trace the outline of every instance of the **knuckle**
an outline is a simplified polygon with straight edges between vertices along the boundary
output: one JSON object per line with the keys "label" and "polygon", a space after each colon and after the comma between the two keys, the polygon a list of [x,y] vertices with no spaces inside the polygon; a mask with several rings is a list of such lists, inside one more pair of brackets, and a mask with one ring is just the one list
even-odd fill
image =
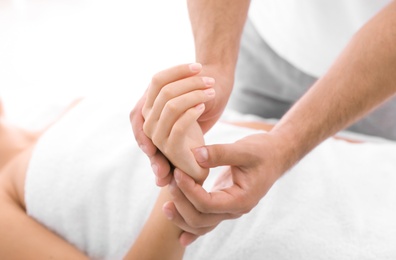
{"label": "knuckle", "polygon": [[143,107],[141,111],[141,114],[145,120],[148,118],[151,110],[148,108],[147,107]]}
{"label": "knuckle", "polygon": [[163,150],[162,147],[163,149],[162,143],[162,139],[155,134],[153,134],[151,138],[151,139],[153,143],[158,149]]}
{"label": "knuckle", "polygon": [[173,88],[168,85],[164,87],[163,87],[160,92],[160,95],[166,100],[168,100],[174,97],[174,88]]}
{"label": "knuckle", "polygon": [[181,124],[177,124],[173,126],[172,129],[172,135],[176,137],[177,138],[181,138],[179,137],[183,136],[184,131],[185,133],[185,128],[180,125]]}
{"label": "knuckle", "polygon": [[241,212],[242,214],[246,214],[250,213],[251,210],[255,207],[257,203],[255,203],[250,199],[252,198],[246,198],[247,202],[245,200],[245,205],[241,208]]}
{"label": "knuckle", "polygon": [[156,86],[160,84],[161,80],[161,78],[160,73],[157,73],[153,75],[151,79],[151,86]]}
{"label": "knuckle", "polygon": [[202,222],[200,218],[196,215],[194,215],[194,216],[188,219],[187,223],[190,227],[194,229],[198,229],[201,228]]}
{"label": "knuckle", "polygon": [[198,211],[204,214],[208,214],[212,212],[211,211],[209,205],[208,205],[204,203],[197,203],[196,208]]}
{"label": "knuckle", "polygon": [[145,96],[142,96],[139,101],[138,101],[134,107],[130,112],[129,117],[131,122],[138,121],[142,115],[142,108],[144,105]]}
{"label": "knuckle", "polygon": [[239,208],[237,215],[241,215],[249,213],[253,207],[251,205],[251,199],[247,193],[244,193],[242,194],[236,198],[236,205],[240,205]]}
{"label": "knuckle", "polygon": [[171,100],[167,102],[164,109],[165,109],[167,113],[172,114],[177,112],[178,108],[177,104],[173,101]]}
{"label": "knuckle", "polygon": [[147,122],[144,122],[143,125],[142,129],[143,129],[144,134],[149,137],[150,137],[150,129]]}
{"label": "knuckle", "polygon": [[158,145],[156,145],[162,152],[164,155],[168,157],[168,159],[172,161],[173,160],[175,156],[174,155],[174,150],[173,150],[168,147],[172,145],[162,145],[162,143],[158,142]]}

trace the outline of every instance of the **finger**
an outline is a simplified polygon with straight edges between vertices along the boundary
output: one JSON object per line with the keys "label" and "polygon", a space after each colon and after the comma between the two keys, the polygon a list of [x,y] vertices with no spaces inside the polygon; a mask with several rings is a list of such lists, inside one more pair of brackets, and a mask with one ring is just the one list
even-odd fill
{"label": "finger", "polygon": [[160,150],[157,150],[157,151],[154,156],[152,156],[150,157],[150,161],[152,169],[155,174],[157,178],[161,179],[167,177],[169,174],[170,176],[171,167],[168,160],[167,159],[162,153]]}
{"label": "finger", "polygon": [[169,135],[170,140],[170,144],[176,144],[174,145],[180,144],[179,142],[183,139],[181,138],[180,138],[186,129],[188,129],[192,124],[196,123],[199,116],[203,113],[205,109],[205,103],[201,103],[189,109],[183,114],[174,123],[171,127],[171,131]]}
{"label": "finger", "polygon": [[157,185],[161,187],[166,186],[169,182],[172,176],[170,173],[170,166],[168,160],[162,154],[154,145],[150,139],[144,134],[142,127],[144,120],[141,113],[141,109],[142,105],[145,101],[145,96],[143,96],[138,102],[135,107],[130,114],[130,119],[135,137],[136,141],[143,152],[147,154],[150,160],[154,174],[157,176]]}
{"label": "finger", "polygon": [[147,98],[147,106],[151,108],[154,103],[154,101],[158,95],[161,89],[166,85],[172,82],[174,82],[184,78],[190,77],[199,73],[202,69],[202,65],[198,63],[194,63],[190,64],[185,64],[176,66],[159,72],[153,76],[150,85]]}
{"label": "finger", "polygon": [[[162,112],[159,120],[166,129],[171,129],[177,124],[182,124],[190,125],[197,120],[204,110],[203,102],[204,103],[214,98],[215,93],[213,88],[207,89],[194,91],[174,99],[167,103],[163,111]],[[188,110],[195,106],[196,109],[189,112],[194,117],[187,117],[183,115]],[[180,121],[179,119],[184,116],[185,119]],[[200,104],[203,106],[198,106]]]}
{"label": "finger", "polygon": [[[168,145],[171,147],[181,147],[185,146],[185,140],[181,136],[185,135],[185,131],[194,124],[199,117],[203,113],[205,109],[205,105],[202,103],[194,107],[189,109],[177,120],[172,127],[171,132],[168,137]],[[202,131],[199,137],[197,132],[194,139],[200,144],[204,143]],[[187,160],[190,162],[194,162],[196,166],[198,164],[190,152],[191,160]],[[198,130],[196,131],[201,131],[197,125]],[[187,148],[188,150],[191,148]]]}
{"label": "finger", "polygon": [[[183,147],[184,141],[184,137],[185,131],[192,123],[196,122],[197,118],[204,112],[205,107],[206,106],[202,103],[198,105],[189,109],[181,116],[177,122],[173,122],[173,124],[169,124],[168,119],[165,117],[159,121],[158,121],[157,125],[162,127],[156,127],[153,132],[151,137],[154,144],[166,154],[169,155],[168,150],[172,151],[176,147]],[[169,121],[177,121],[173,116],[169,116]],[[191,156],[193,161],[195,162],[195,159]],[[145,125],[144,128],[148,127],[150,126]]]}
{"label": "finger", "polygon": [[[172,196],[172,203],[167,206],[169,206],[168,210],[172,211],[174,217],[173,217],[172,221],[182,229],[186,231],[191,232],[197,233],[199,229],[209,226],[211,224],[205,224],[202,222],[197,221],[201,213],[196,210],[193,206],[186,198],[177,186],[173,178],[169,186],[169,191]],[[217,222],[213,224],[217,224]]]}
{"label": "finger", "polygon": [[[172,196],[173,203],[176,209],[175,213],[179,214],[181,217],[179,224],[180,224],[183,230],[197,234],[197,230],[204,229],[218,225],[222,220],[230,219],[234,217],[227,214],[204,214],[198,211],[184,195],[181,191],[177,186],[173,179],[169,187],[170,192]],[[187,225],[188,226],[184,226],[183,222]]]}
{"label": "finger", "polygon": [[144,119],[142,115],[142,108],[144,103],[145,103],[146,98],[145,94],[137,103],[132,111],[131,110],[130,116],[130,120],[135,138],[137,142],[139,147],[141,148],[143,152],[149,156],[153,156],[157,151],[157,149],[150,139],[147,137],[143,130]]}
{"label": "finger", "polygon": [[[204,142],[203,135],[196,121],[199,117],[204,112],[205,106],[202,102],[201,104],[186,111],[173,126],[170,134],[169,135],[167,144],[165,148],[166,149],[170,147],[181,147],[175,154],[174,156],[170,156],[169,158],[173,163],[175,167],[182,169],[192,177],[201,185],[206,178],[209,172],[209,169],[203,168],[197,163],[192,153],[191,152],[190,147],[195,147],[203,144]],[[186,131],[192,131],[190,130],[195,129],[196,133],[194,136],[195,140],[194,139],[195,144],[191,143],[192,146],[186,147],[186,138],[180,138],[184,136]],[[192,127],[195,122],[195,128],[190,127]],[[172,152],[172,149],[169,151]]]}
{"label": "finger", "polygon": [[256,155],[258,151],[253,149],[246,144],[245,146],[240,142],[229,144],[220,144],[210,145],[192,149],[194,156],[198,163],[203,167],[207,168],[211,168],[219,166],[230,165],[245,165],[249,163],[252,159],[252,155]]}
{"label": "finger", "polygon": [[166,177],[160,178],[157,177],[156,180],[156,185],[159,187],[164,187],[168,185],[169,185],[169,184],[172,179],[172,175],[170,174],[169,173]]}
{"label": "finger", "polygon": [[[180,106],[176,109],[167,109],[163,111],[163,115],[157,123],[156,125],[161,127],[156,127],[152,135],[152,140],[153,138],[155,144],[158,139],[158,141],[165,140],[172,135],[172,132],[179,130],[183,130],[176,133],[179,134],[183,134],[185,129],[195,122],[204,111],[206,106],[203,103],[193,104],[193,107],[189,106],[189,107]],[[183,140],[183,138],[179,138],[184,135],[179,135],[177,140]],[[175,110],[185,110],[181,112]],[[171,105],[173,107],[175,106]]]}
{"label": "finger", "polygon": [[205,234],[214,228],[215,228],[216,225],[207,227],[198,228],[190,226],[189,224],[185,222],[183,218],[179,213],[173,201],[169,201],[164,204],[162,209],[167,218],[171,221],[177,226],[184,231],[197,236],[200,236]]}
{"label": "finger", "polygon": [[195,241],[199,236],[195,235],[191,233],[185,232],[184,232],[180,235],[179,240],[180,244],[185,247],[186,247]]}
{"label": "finger", "polygon": [[[171,130],[173,126],[180,117],[189,109],[201,103],[206,102],[214,97],[215,93],[213,88],[209,88],[209,89],[193,91],[176,97],[168,101],[164,106],[160,112],[159,110],[159,116],[154,110],[158,109],[154,107],[152,111],[149,115],[144,123],[143,128],[145,134],[153,140],[155,135],[157,140],[163,140],[170,135]],[[194,111],[200,112],[199,113],[198,117],[194,119],[196,121],[198,118],[204,111],[200,109]],[[159,143],[153,142],[158,146]]]}
{"label": "finger", "polygon": [[213,78],[205,77],[191,77],[183,79],[168,84],[162,87],[152,104],[150,108],[148,102],[146,102],[147,107],[143,111],[143,115],[147,120],[147,116],[150,115],[154,121],[155,120],[158,119],[165,105],[171,100],[184,94],[191,92],[195,90],[202,90],[206,88],[213,87],[215,82]]}
{"label": "finger", "polygon": [[234,185],[221,190],[213,191],[209,193],[204,190],[200,185],[196,184],[192,178],[180,170],[175,168],[174,177],[180,190],[186,198],[193,206],[197,210],[202,213],[210,213],[218,215],[223,214],[223,219],[229,219],[238,217],[246,211],[246,206],[244,202],[246,198],[247,194],[242,188],[237,185]]}
{"label": "finger", "polygon": [[194,228],[188,225],[184,220],[177,210],[175,204],[171,201],[169,201],[164,204],[162,209],[164,213],[169,220],[173,222],[173,224],[177,226],[184,231],[191,232],[197,235],[200,235],[205,234],[202,230],[204,229],[199,228]]}
{"label": "finger", "polygon": [[[195,183],[193,179],[190,176],[179,169],[174,169],[174,178],[180,191],[190,204],[192,205],[193,209],[201,213],[211,214],[217,218],[207,220],[212,222],[207,222],[206,225],[212,225],[216,223],[215,221],[234,218],[239,217],[240,206],[238,201],[239,193],[245,192],[237,186],[233,186],[225,189],[211,192],[207,192],[201,185]],[[186,210],[187,215],[189,207],[179,209],[181,210]],[[178,201],[175,199],[176,206]],[[184,216],[183,212],[180,213]]]}

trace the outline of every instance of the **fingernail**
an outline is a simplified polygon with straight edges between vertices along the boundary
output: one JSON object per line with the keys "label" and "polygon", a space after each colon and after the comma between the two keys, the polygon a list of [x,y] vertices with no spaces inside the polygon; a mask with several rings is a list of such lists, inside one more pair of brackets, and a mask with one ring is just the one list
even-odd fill
{"label": "fingernail", "polygon": [[176,183],[179,183],[181,179],[181,175],[179,171],[180,170],[175,169],[174,174],[174,176]]}
{"label": "fingernail", "polygon": [[193,72],[198,72],[202,69],[202,65],[199,63],[193,63],[189,65],[190,71]]}
{"label": "fingernail", "polygon": [[204,162],[208,160],[208,152],[207,148],[203,147],[199,147],[194,150],[195,152],[194,151],[195,158],[197,162]]}
{"label": "fingernail", "polygon": [[172,220],[174,217],[173,212],[165,207],[163,207],[163,211],[165,215],[168,220]]}
{"label": "fingernail", "polygon": [[157,177],[158,171],[158,167],[154,162],[152,165],[151,163],[152,170]]}
{"label": "fingernail", "polygon": [[215,95],[215,90],[212,88],[207,89],[203,90],[206,96],[207,95],[209,97],[211,97]]}
{"label": "fingernail", "polygon": [[215,80],[213,78],[209,77],[202,77],[202,79],[206,86],[213,86],[215,82]]}

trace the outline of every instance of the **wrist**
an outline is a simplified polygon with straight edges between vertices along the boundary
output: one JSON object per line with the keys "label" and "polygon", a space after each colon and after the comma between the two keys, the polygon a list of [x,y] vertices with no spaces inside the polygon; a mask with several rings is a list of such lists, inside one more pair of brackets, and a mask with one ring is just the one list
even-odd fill
{"label": "wrist", "polygon": [[278,128],[274,127],[273,129],[268,132],[269,138],[273,143],[271,147],[274,147],[273,153],[275,158],[274,159],[277,163],[280,168],[279,171],[280,175],[292,168],[306,153],[300,148],[304,147],[299,143],[299,139],[291,127],[284,127]]}
{"label": "wrist", "polygon": [[[225,84],[221,82],[227,81],[227,87],[232,87],[234,80],[235,75],[236,63],[234,62],[225,62],[218,60],[211,62],[208,61],[204,62],[202,60],[198,59],[196,61],[201,63],[203,67],[201,74],[214,77],[216,81],[214,88],[218,88],[219,86],[223,87]],[[218,84],[216,83],[222,83],[223,84]]]}
{"label": "wrist", "polygon": [[203,132],[206,133],[220,117],[224,110],[231,94],[234,82],[234,68],[231,66],[223,66],[222,63],[218,62],[219,63],[203,64],[203,68],[201,74],[199,75],[211,77],[215,79],[215,83],[213,87],[216,93],[214,99],[206,103],[205,104],[205,112],[198,120],[199,123]]}

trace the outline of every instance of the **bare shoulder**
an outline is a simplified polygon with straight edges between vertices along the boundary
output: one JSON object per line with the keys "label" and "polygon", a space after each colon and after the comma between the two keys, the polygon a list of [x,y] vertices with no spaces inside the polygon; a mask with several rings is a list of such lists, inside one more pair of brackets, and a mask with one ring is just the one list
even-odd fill
{"label": "bare shoulder", "polygon": [[0,229],[3,233],[0,237],[0,259],[87,259],[87,257],[76,248],[26,214],[24,198],[24,188],[26,173],[30,160],[34,145],[19,154],[2,169],[0,173]]}
{"label": "bare shoulder", "polygon": [[10,198],[14,203],[20,207],[25,210],[24,189],[25,184],[26,174],[31,157],[33,151],[34,145],[30,146],[16,156],[3,167],[0,172],[0,189],[2,194]]}

